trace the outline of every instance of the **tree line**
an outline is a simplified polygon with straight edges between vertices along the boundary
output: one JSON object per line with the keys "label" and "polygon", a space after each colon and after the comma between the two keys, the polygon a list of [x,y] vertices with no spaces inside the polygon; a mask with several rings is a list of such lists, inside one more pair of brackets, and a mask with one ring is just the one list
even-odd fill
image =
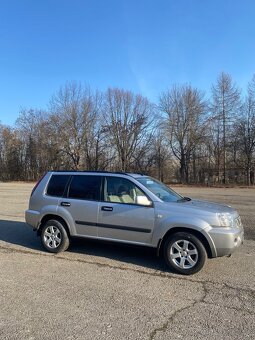
{"label": "tree line", "polygon": [[245,93],[241,92],[229,74],[223,72],[219,75],[208,96],[200,90],[188,84],[174,86],[160,94],[157,104],[151,102],[145,97],[119,88],[110,88],[104,92],[95,91],[76,83],[67,83],[49,100],[48,110],[34,109],[22,109],[14,127],[0,125],[0,180],[22,180],[35,181],[47,170],[98,170],[146,173],[166,182],[177,182],[209,185],[234,183],[254,185],[255,151],[255,75],[248,84]]}

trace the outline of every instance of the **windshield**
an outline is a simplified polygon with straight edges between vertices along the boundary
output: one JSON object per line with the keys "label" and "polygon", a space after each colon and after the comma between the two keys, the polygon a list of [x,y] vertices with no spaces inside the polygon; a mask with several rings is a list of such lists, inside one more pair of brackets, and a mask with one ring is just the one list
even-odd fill
{"label": "windshield", "polygon": [[150,177],[142,177],[136,179],[142,184],[149,190],[163,201],[166,202],[175,202],[180,201],[184,198],[168,187],[166,185],[155,179]]}

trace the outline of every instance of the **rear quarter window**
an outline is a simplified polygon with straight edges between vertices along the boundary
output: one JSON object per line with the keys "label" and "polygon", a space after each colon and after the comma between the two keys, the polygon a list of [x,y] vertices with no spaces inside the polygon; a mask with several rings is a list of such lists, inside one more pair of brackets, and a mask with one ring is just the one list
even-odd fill
{"label": "rear quarter window", "polygon": [[65,189],[70,177],[70,175],[52,175],[49,182],[47,189],[47,195],[51,196],[62,197],[64,193]]}

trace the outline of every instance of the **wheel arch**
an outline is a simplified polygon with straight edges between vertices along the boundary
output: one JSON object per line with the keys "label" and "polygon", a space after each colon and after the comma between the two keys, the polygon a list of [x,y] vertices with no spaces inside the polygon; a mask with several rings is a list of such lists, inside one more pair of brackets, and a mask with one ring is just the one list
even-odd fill
{"label": "wheel arch", "polygon": [[68,234],[69,238],[71,236],[70,233],[70,231],[67,222],[66,223],[65,219],[58,215],[52,214],[48,214],[44,215],[40,222],[39,227],[37,231],[38,236],[42,235],[41,234],[42,229],[46,222],[53,219],[54,220],[56,220],[62,223],[63,225],[63,226]]}
{"label": "wheel arch", "polygon": [[202,243],[205,248],[208,258],[212,258],[215,257],[213,253],[213,251],[208,240],[205,235],[201,232],[197,230],[185,227],[174,227],[170,229],[169,229],[161,239],[159,240],[157,248],[157,254],[160,255],[164,246],[164,244],[167,238],[172,235],[178,232],[187,232],[197,237]]}

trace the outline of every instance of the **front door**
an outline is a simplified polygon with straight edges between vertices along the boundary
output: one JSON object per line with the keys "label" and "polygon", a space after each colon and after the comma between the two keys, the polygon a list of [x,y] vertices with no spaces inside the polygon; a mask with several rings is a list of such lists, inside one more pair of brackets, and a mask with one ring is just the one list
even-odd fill
{"label": "front door", "polygon": [[149,206],[139,205],[137,197],[146,196],[133,182],[121,177],[109,176],[105,178],[104,193],[104,202],[101,202],[99,206],[98,219],[98,237],[100,238],[115,239],[140,243],[148,244],[151,242],[155,219],[154,206]]}

